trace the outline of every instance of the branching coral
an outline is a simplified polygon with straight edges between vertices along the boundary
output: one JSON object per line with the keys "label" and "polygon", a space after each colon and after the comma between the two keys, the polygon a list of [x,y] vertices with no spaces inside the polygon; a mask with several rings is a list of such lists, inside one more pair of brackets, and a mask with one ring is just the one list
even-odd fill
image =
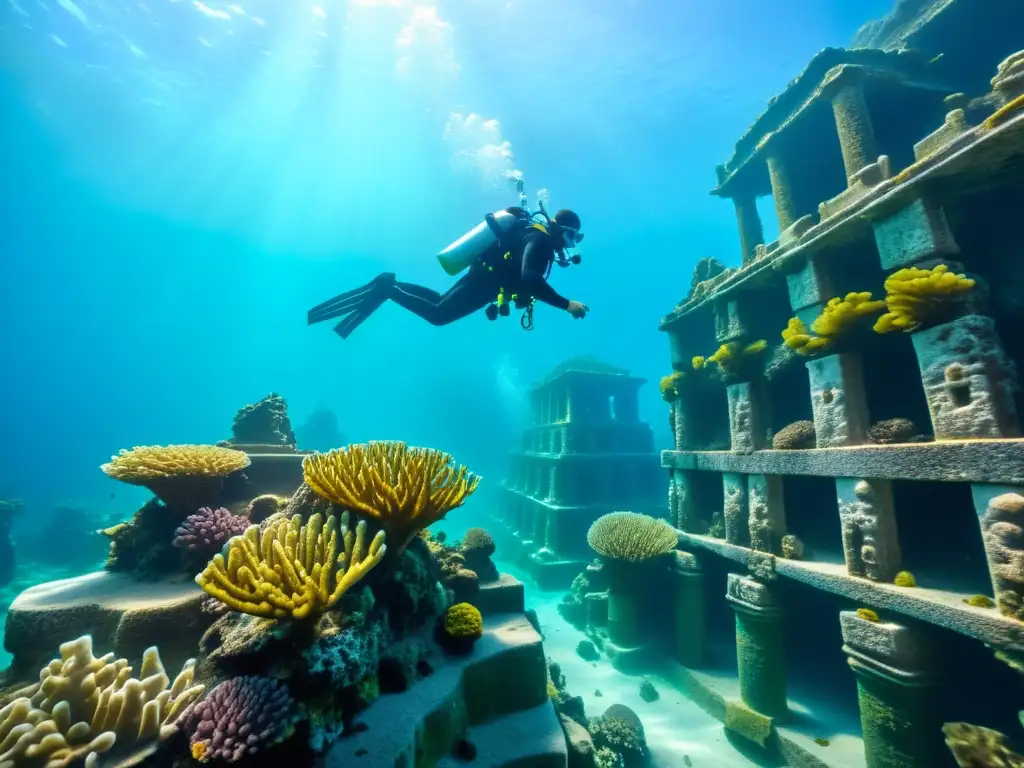
{"label": "branching coral", "polygon": [[133,750],[141,750],[169,737],[177,730],[176,722],[185,709],[203,693],[204,685],[193,685],[194,660],[188,661],[172,684],[165,671],[156,648],[148,648],[143,655],[140,678],[133,678],[127,659],[114,660],[112,652],[98,658],[93,655],[91,636],[87,635],[61,645],[60,655],[40,671],[40,682],[28,695],[15,699],[0,710],[0,768],[58,768],[84,763],[86,767],[99,766],[101,760],[111,756],[126,757]]}
{"label": "branching coral", "polygon": [[440,520],[451,510],[462,505],[475,490],[481,478],[461,465],[455,466],[452,455],[433,449],[408,447],[405,443],[396,441],[374,441],[307,456],[303,461],[305,483],[322,497],[340,506],[365,515],[377,521],[387,534],[397,556],[419,531]]}
{"label": "branching coral", "polygon": [[[332,607],[340,598],[380,562],[386,552],[385,533],[381,530],[366,547],[366,522],[360,520],[354,531],[349,528],[347,511],[341,518],[339,531],[338,518],[332,515],[325,522],[320,514],[315,514],[304,524],[300,515],[272,523],[262,530],[256,524],[228,543],[226,555],[218,554],[195,580],[206,592],[224,602],[234,610],[257,616],[279,618],[290,616],[301,619],[320,614]],[[344,552],[336,555],[339,532],[344,544]]]}
{"label": "branching coral", "polygon": [[941,264],[929,269],[914,267],[901,269],[889,276],[885,282],[887,312],[878,319],[873,328],[878,333],[916,330],[922,326],[942,320],[951,303],[959,295],[971,290],[976,282],[962,274],[950,273],[947,265]]}
{"label": "branching coral", "polygon": [[190,733],[190,745],[192,757],[200,762],[215,760],[231,763],[246,759],[286,739],[294,732],[295,704],[288,690],[282,683],[269,678],[253,675],[230,679],[216,686],[204,700],[191,705],[181,718],[181,727]]}
{"label": "branching coral", "polygon": [[589,529],[587,537],[588,543],[595,552],[611,560],[640,563],[673,551],[679,541],[676,531],[665,521],[645,515],[631,512],[613,512],[597,519]]}
{"label": "branching coral", "polygon": [[219,446],[201,445],[172,445],[168,446],[141,446],[121,451],[100,468],[108,476],[126,483],[145,487],[170,506],[192,505],[192,509],[213,501],[212,497],[220,488],[224,477],[248,467],[251,461],[244,452]]}
{"label": "branching coral", "polygon": [[233,514],[225,508],[212,509],[204,506],[194,514],[187,517],[174,533],[173,546],[194,551],[200,551],[212,554],[221,548],[223,544],[233,537],[243,534],[250,524],[249,518]]}
{"label": "branching coral", "polygon": [[794,317],[790,319],[782,335],[785,345],[801,356],[810,356],[832,348],[837,338],[851,331],[861,319],[885,310],[886,306],[883,301],[872,300],[871,292],[850,292],[844,297],[834,297],[828,301],[809,329],[799,318]]}

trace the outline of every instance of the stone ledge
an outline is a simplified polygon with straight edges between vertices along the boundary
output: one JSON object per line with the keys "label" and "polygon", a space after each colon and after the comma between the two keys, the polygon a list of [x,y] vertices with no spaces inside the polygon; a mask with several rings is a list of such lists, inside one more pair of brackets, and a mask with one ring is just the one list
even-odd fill
{"label": "stone ledge", "polygon": [[[541,638],[522,613],[485,617],[483,636],[466,657],[439,657],[436,671],[403,693],[382,695],[358,719],[366,729],[338,741],[319,763],[320,768],[340,768],[355,765],[410,767],[437,764],[471,728],[492,723],[517,723],[506,716],[527,712],[548,704],[546,662]],[[501,766],[513,763],[531,743],[507,743],[503,752],[500,744],[490,745],[488,765]]]}
{"label": "stone ledge", "polygon": [[[547,702],[532,709],[501,718],[485,725],[470,728],[465,736],[477,749],[476,758],[469,764],[476,768],[565,768],[568,763],[568,751],[565,737],[552,704]],[[446,756],[437,762],[436,768],[465,768],[467,763],[451,756]]]}
{"label": "stone ledge", "polygon": [[501,573],[496,581],[487,583],[481,583],[478,592],[472,599],[473,604],[486,616],[505,613],[523,613],[525,609],[525,591],[523,583],[508,574]]}
{"label": "stone ledge", "polygon": [[876,445],[800,450],[762,450],[747,454],[739,454],[726,451],[662,451],[662,466],[671,469],[751,474],[870,478],[925,481],[1024,484],[1024,439],[965,440],[889,445]]}
{"label": "stone ledge", "polygon": [[[772,556],[775,574],[801,582],[818,589],[849,598],[868,607],[891,611],[963,634],[999,648],[1024,649],[1024,623],[1001,616],[995,608],[983,608],[967,605],[961,601],[969,595],[922,587],[904,588],[848,575],[845,564],[790,560]],[[767,557],[762,553],[704,536],[680,532],[680,543],[684,548],[691,547],[711,552],[746,566],[753,556]]]}
{"label": "stone ledge", "polygon": [[[807,713],[791,701],[791,709],[799,711],[799,721],[806,725],[799,731],[785,723],[773,722],[773,737],[767,742],[770,749],[781,753],[785,765],[795,768],[851,768],[864,765],[863,743],[861,738],[843,731],[836,733],[810,733],[815,724],[813,713]],[[724,724],[730,702],[736,703],[740,700],[738,679],[731,673],[691,670],[676,662],[666,661],[661,675],[689,696],[699,707]],[[814,739],[823,735],[830,739],[830,744],[826,747],[816,744]]]}

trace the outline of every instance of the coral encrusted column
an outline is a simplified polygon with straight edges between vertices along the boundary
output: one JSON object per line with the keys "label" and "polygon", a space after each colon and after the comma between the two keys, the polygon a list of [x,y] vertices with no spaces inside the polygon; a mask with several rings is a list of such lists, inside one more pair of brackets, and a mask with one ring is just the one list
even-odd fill
{"label": "coral encrusted column", "polygon": [[799,218],[798,211],[792,188],[792,181],[786,161],[775,151],[768,154],[766,159],[780,232],[786,230]]}
{"label": "coral encrusted column", "polygon": [[706,611],[704,591],[705,576],[694,554],[676,550],[673,572],[675,591],[674,649],[675,658],[687,668],[696,668],[701,666],[705,660],[706,642]]}
{"label": "coral encrusted column", "polygon": [[788,711],[786,684],[782,612],[768,586],[748,577],[729,573],[727,587],[727,600],[734,610],[736,618],[737,657],[741,697],[746,706],[763,715],[774,718],[782,718]]}
{"label": "coral encrusted column", "polygon": [[742,261],[744,265],[754,260],[756,246],[764,243],[763,226],[756,205],[756,200],[754,196],[748,195],[731,198],[735,207],[741,247]]}
{"label": "coral encrusted column", "polygon": [[866,166],[877,161],[877,147],[875,135],[863,89],[860,84],[851,84],[840,89],[832,98],[832,106],[847,178],[851,178]]}
{"label": "coral encrusted column", "polygon": [[902,625],[865,619],[854,612],[841,612],[840,618],[844,643],[843,649],[857,678],[858,696],[867,768],[931,768],[944,764],[941,721],[933,707],[936,679],[929,671],[930,657],[925,639],[918,631]]}

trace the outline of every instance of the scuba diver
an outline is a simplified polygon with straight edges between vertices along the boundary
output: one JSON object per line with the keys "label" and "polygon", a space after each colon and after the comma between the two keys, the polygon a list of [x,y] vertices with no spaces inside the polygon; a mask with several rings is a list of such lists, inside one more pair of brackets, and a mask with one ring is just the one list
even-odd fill
{"label": "scuba diver", "polygon": [[521,326],[528,331],[533,329],[533,310],[536,300],[564,310],[577,319],[583,319],[590,309],[585,304],[562,297],[549,283],[548,277],[554,264],[564,267],[580,263],[580,255],[566,253],[582,241],[581,222],[578,214],[566,209],[548,218],[542,203],[536,213],[528,213],[521,181],[517,184],[522,205],[487,214],[483,222],[437,255],[438,260],[449,275],[465,274],[443,294],[415,284],[398,281],[394,273],[383,273],[364,286],[339,295],[308,311],[308,325],[342,317],[333,330],[344,340],[387,301],[392,301],[436,326],[447,325],[484,308],[489,319],[510,315],[510,304],[523,311]]}

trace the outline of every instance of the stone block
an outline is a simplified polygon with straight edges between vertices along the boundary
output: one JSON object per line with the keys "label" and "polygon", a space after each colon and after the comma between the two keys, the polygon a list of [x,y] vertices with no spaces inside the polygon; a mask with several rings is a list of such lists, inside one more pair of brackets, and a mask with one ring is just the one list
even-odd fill
{"label": "stone block", "polygon": [[891,582],[900,568],[901,555],[896,524],[891,481],[883,479],[836,478],[838,504],[845,560],[849,574],[887,583]]}
{"label": "stone block", "polygon": [[823,305],[835,295],[833,287],[825,271],[816,259],[810,257],[798,271],[786,275],[790,304],[794,312],[818,305]]}
{"label": "stone block", "polygon": [[958,255],[960,251],[950,230],[944,212],[941,207],[919,198],[889,218],[874,223],[874,233],[882,267],[887,270],[902,268],[921,261],[946,258]]}
{"label": "stone block", "polygon": [[913,672],[928,669],[933,661],[930,655],[930,649],[920,631],[909,627],[893,623],[866,620],[853,611],[841,611],[840,620],[844,643],[850,649],[879,663],[884,666],[907,672]]}
{"label": "stone block", "polygon": [[861,357],[852,353],[840,353],[808,361],[806,365],[809,376],[817,448],[839,447],[864,443],[869,420]]}
{"label": "stone block", "polygon": [[732,601],[756,608],[772,608],[777,606],[777,602],[773,594],[768,586],[757,581],[753,578],[730,572],[727,579],[727,597]]}
{"label": "stone block", "polygon": [[716,341],[721,344],[732,342],[749,335],[750,327],[743,304],[737,299],[731,298],[716,302],[714,306]]}
{"label": "stone block", "polygon": [[728,700],[725,706],[724,726],[728,730],[739,735],[763,748],[767,747],[773,733],[774,723],[773,718],[766,716],[751,709],[740,701]]}
{"label": "stone block", "polygon": [[922,161],[967,132],[970,128],[966,120],[964,109],[955,109],[946,114],[943,124],[938,129],[915,144],[913,148],[916,162]]}
{"label": "stone block", "polygon": [[751,548],[762,552],[777,553],[781,545],[781,539],[786,533],[786,523],[782,481],[782,477],[762,475],[748,476],[749,512],[749,531]]}
{"label": "stone block", "polygon": [[485,615],[504,613],[522,613],[525,609],[525,602],[524,584],[508,574],[501,574],[497,581],[481,584],[479,590],[472,600],[473,604]]}
{"label": "stone block", "polygon": [[947,323],[913,333],[912,338],[937,440],[954,439],[1016,437],[1019,433],[1015,396],[1017,385],[1016,368],[1012,360],[1006,355],[992,319],[982,315],[968,315]]}

